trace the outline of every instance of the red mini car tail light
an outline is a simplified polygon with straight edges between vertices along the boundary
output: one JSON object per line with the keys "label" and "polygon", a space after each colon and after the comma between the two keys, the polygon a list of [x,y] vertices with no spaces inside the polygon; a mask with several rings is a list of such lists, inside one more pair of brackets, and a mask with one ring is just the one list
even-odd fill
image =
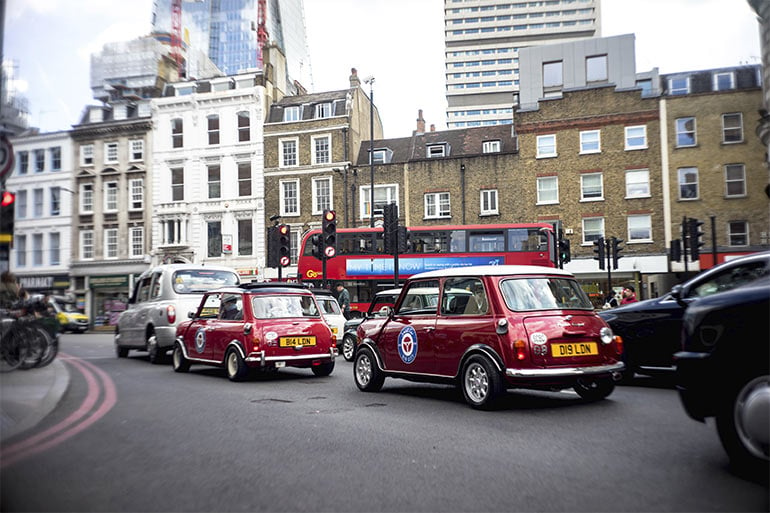
{"label": "red mini car tail light", "polygon": [[617,335],[613,338],[615,339],[615,343],[616,351],[618,355],[622,355],[623,351],[623,340],[621,336]]}
{"label": "red mini car tail light", "polygon": [[526,357],[526,341],[519,339],[514,342],[514,347],[517,360],[524,360]]}
{"label": "red mini car tail light", "polygon": [[175,323],[176,317],[176,311],[174,306],[169,304],[166,308],[166,313],[168,322],[171,324]]}

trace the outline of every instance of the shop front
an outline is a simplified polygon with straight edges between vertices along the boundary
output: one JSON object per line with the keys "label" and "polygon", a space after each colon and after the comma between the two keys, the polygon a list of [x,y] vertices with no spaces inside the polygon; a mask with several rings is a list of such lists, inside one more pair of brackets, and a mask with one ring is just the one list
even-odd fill
{"label": "shop front", "polygon": [[21,288],[32,294],[40,294],[65,295],[70,288],[71,283],[69,275],[65,274],[43,275],[26,275],[19,273],[17,276]]}
{"label": "shop front", "polygon": [[127,307],[130,291],[129,275],[107,275],[105,276],[90,276],[89,283],[92,296],[92,306],[91,319],[93,319],[93,329],[97,331],[112,331],[117,324],[118,317]]}

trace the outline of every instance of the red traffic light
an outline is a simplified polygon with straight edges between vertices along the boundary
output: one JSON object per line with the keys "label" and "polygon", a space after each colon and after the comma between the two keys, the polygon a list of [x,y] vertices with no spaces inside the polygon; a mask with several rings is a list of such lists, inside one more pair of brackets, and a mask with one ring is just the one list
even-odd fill
{"label": "red traffic light", "polygon": [[336,212],[332,210],[328,210],[324,212],[325,220],[327,222],[334,222],[336,217]]}
{"label": "red traffic light", "polygon": [[280,235],[287,235],[289,232],[289,226],[284,224],[283,225],[279,225],[278,228]]}
{"label": "red traffic light", "polygon": [[0,199],[0,206],[5,207],[6,207],[14,203],[15,199],[15,194],[12,193],[8,191],[3,191],[1,196]]}

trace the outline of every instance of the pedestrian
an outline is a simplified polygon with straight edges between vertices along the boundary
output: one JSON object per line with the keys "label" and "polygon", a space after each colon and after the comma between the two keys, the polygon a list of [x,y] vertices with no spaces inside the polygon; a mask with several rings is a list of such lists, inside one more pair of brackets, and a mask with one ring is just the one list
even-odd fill
{"label": "pedestrian", "polygon": [[9,308],[20,299],[20,287],[14,274],[9,271],[4,271],[0,276],[0,307]]}
{"label": "pedestrian", "polygon": [[635,293],[635,288],[630,285],[623,288],[622,293],[621,305],[637,302],[637,299]]}
{"label": "pedestrian", "polygon": [[618,306],[618,301],[617,299],[614,291],[610,290],[608,294],[605,299],[605,302],[603,306],[604,309],[608,309],[613,308]]}
{"label": "pedestrian", "polygon": [[338,283],[336,288],[337,292],[337,300],[339,304],[345,318],[350,320],[350,296],[349,292],[345,289],[342,283]]}

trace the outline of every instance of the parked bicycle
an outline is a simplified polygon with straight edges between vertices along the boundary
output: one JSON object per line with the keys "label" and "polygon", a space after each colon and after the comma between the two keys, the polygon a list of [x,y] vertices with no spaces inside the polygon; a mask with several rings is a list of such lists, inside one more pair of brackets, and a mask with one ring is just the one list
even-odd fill
{"label": "parked bicycle", "polygon": [[59,328],[55,317],[50,315],[45,304],[41,301],[26,301],[17,303],[11,309],[0,311],[0,372],[6,372],[18,369],[28,369],[38,367],[42,367],[51,363],[58,353],[58,334]]}

